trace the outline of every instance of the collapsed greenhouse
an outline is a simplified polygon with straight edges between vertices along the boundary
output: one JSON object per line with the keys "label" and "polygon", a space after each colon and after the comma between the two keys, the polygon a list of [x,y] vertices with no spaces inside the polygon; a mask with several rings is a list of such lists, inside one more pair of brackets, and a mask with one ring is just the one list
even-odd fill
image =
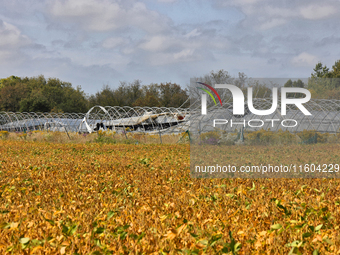
{"label": "collapsed greenhouse", "polygon": [[[201,133],[213,131],[217,129],[227,132],[233,132],[243,127],[245,131],[255,131],[261,129],[275,131],[279,130],[293,132],[300,132],[304,130],[314,130],[321,133],[339,133],[340,125],[340,100],[312,99],[303,105],[312,115],[306,116],[293,105],[287,105],[287,115],[281,115],[280,108],[280,102],[278,102],[279,107],[275,112],[269,115],[263,116],[256,115],[246,110],[245,115],[233,115],[232,104],[227,102],[220,106],[210,106],[206,115],[201,115],[201,107],[199,101],[192,103],[190,108],[145,107],[127,107],[96,106],[92,108],[86,113],[24,113],[0,112],[0,130],[4,131],[20,132],[38,130],[89,133],[95,132],[101,129],[106,130],[124,130],[130,132],[151,132],[180,133],[188,130],[192,133]],[[253,103],[255,109],[267,109],[271,107],[272,103],[271,98],[256,98]],[[215,122],[214,128],[214,120],[220,120]]]}
{"label": "collapsed greenhouse", "polygon": [[164,131],[176,133],[186,131],[187,127],[189,114],[188,109],[157,107],[110,107],[94,106],[86,113],[24,113],[0,112],[0,130],[16,132],[22,132],[39,130],[69,132],[91,133],[100,130],[112,130],[116,131],[123,130],[133,132],[145,132]]}

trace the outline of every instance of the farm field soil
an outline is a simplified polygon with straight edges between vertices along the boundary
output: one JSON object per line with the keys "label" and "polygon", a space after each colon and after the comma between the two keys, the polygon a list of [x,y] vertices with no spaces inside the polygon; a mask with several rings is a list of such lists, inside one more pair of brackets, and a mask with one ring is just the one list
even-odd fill
{"label": "farm field soil", "polygon": [[[189,145],[151,145],[58,144],[54,143],[13,141],[1,140],[0,145],[0,254],[200,254],[335,254],[340,252],[340,199],[339,194],[340,184],[338,179],[190,179]],[[279,163],[319,162],[340,163],[339,145],[326,144],[264,147],[230,146],[230,160],[242,164],[256,164],[263,161],[272,161],[280,151],[282,156]]]}

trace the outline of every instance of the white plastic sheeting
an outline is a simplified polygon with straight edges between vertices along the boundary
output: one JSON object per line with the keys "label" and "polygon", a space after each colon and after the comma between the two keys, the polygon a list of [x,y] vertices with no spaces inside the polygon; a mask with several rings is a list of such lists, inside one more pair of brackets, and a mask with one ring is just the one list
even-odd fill
{"label": "white plastic sheeting", "polygon": [[151,132],[155,131],[170,132],[185,132],[188,128],[187,123],[189,115],[189,109],[179,108],[155,107],[128,107],[94,106],[86,113],[26,113],[0,112],[0,130],[15,131],[21,132],[26,131],[40,130],[55,131],[65,131],[90,133],[102,129],[108,129],[118,131],[123,130],[128,131]]}
{"label": "white plastic sheeting", "polygon": [[[234,123],[241,123],[245,121],[246,125],[245,129],[249,131],[254,131],[262,128],[276,131],[280,129],[284,131],[297,132],[305,130],[315,130],[319,132],[337,133],[340,132],[340,100],[312,99],[303,105],[311,112],[312,116],[306,116],[298,109],[293,106],[288,105],[287,115],[281,116],[280,106],[273,114],[266,116],[261,116],[255,115],[249,112],[244,116],[232,116],[232,103],[223,103],[223,107],[219,106],[212,106],[207,109],[208,115],[201,115],[200,102],[197,102],[193,108],[143,107],[96,106],[92,108],[86,113],[24,113],[0,112],[0,130],[15,131],[20,132],[34,130],[61,131],[90,133],[102,129],[108,129],[117,131],[144,132],[163,132],[172,133],[185,132],[190,128],[190,132],[195,133],[200,133],[215,130],[213,123],[213,119],[223,119],[228,120],[228,124],[215,126],[230,133],[240,128],[243,124],[230,125],[231,121]],[[253,100],[255,109],[268,109],[271,105],[271,99],[267,98]],[[298,124],[294,127],[285,127],[281,125],[283,120],[292,119],[296,120]],[[263,127],[250,127],[252,126],[261,126],[263,120]],[[293,123],[286,122],[286,126]],[[265,120],[274,119],[274,122]],[[251,119],[251,125],[248,124]],[[253,120],[262,120],[257,122]]]}

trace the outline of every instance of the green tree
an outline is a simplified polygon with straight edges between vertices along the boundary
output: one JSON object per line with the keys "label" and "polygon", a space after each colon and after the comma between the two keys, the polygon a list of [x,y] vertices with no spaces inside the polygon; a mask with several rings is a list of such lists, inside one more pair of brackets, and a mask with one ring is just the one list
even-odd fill
{"label": "green tree", "polygon": [[314,71],[311,75],[311,77],[316,78],[316,77],[321,78],[323,78],[328,77],[329,73],[329,68],[326,67],[328,66],[323,66],[323,65],[320,61],[319,64],[318,62],[313,70]]}
{"label": "green tree", "polygon": [[47,112],[51,111],[62,112],[86,112],[88,103],[85,93],[82,91],[80,86],[75,89],[72,87],[71,83],[61,81],[56,78],[49,78],[47,81],[44,76],[40,75],[41,76],[28,78],[29,77],[21,78],[13,76],[0,80],[0,110],[7,111],[36,112]]}
{"label": "green tree", "polygon": [[19,81],[20,83],[21,79],[21,78],[13,75],[7,78],[0,79],[0,89],[4,88],[3,87],[9,86],[13,86]]}
{"label": "green tree", "polygon": [[340,78],[340,60],[339,60],[337,61],[336,61],[334,65],[332,67],[332,72],[331,70],[332,78]]}
{"label": "green tree", "polygon": [[7,111],[16,112],[20,110],[20,101],[24,99],[27,95],[28,89],[26,85],[22,83],[20,79],[18,79],[14,82],[12,82],[9,84],[7,83],[4,87],[0,89],[0,109],[3,111]]}
{"label": "green tree", "polygon": [[169,83],[162,83],[158,86],[160,93],[160,101],[162,106],[167,107],[178,107],[182,105],[187,99],[188,98],[187,91],[182,89],[178,84],[167,82]]}
{"label": "green tree", "polygon": [[62,101],[57,105],[56,104],[57,109],[61,109],[64,112],[72,113],[73,112],[77,113],[86,112],[88,109],[88,101],[86,100],[86,96],[84,91],[82,90],[80,86],[77,86],[76,90],[71,87],[65,88],[64,91],[64,100]]}
{"label": "green tree", "polygon": [[[305,87],[305,85],[303,81],[299,79],[296,81],[292,81],[290,78],[284,85],[284,87],[288,87],[303,88]],[[287,93],[287,97],[302,98],[306,96],[302,93]]]}
{"label": "green tree", "polygon": [[94,95],[89,97],[90,106],[98,105],[107,106],[130,106],[169,107],[178,107],[182,105],[188,98],[187,90],[183,90],[178,84],[168,82],[168,83],[141,85],[141,80],[136,80],[131,83],[121,82],[117,89],[112,89],[107,86],[103,87],[103,89]]}
{"label": "green tree", "polygon": [[141,91],[141,93],[138,99],[134,102],[133,106],[141,106],[158,107],[162,106],[160,101],[160,97],[159,93],[158,84],[149,84],[151,85],[146,85],[142,86]]}
{"label": "green tree", "polygon": [[118,103],[115,96],[115,91],[111,89],[108,85],[105,85],[99,93],[98,91],[95,95],[91,95],[89,98],[89,101],[90,107],[97,105],[111,106],[118,105]]}
{"label": "green tree", "polygon": [[336,99],[340,99],[340,60],[336,61],[331,70],[325,66],[320,62],[316,66],[313,70],[314,71],[311,75],[311,77],[308,82],[308,88],[311,92],[313,98],[321,98]]}
{"label": "green tree", "polygon": [[20,107],[18,111],[25,112],[47,112],[51,111],[51,105],[48,99],[43,93],[43,91],[36,90],[31,93],[30,96],[23,99],[19,102]]}

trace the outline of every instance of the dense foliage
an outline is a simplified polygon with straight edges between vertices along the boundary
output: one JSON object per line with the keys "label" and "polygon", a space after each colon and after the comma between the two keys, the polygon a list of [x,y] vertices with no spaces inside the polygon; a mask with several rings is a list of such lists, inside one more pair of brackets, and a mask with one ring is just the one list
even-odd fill
{"label": "dense foliage", "polygon": [[71,83],[61,81],[56,78],[50,78],[46,80],[43,76],[28,78],[29,77],[22,78],[15,76],[11,76],[0,80],[0,110],[4,111],[21,112],[85,112],[88,107],[85,94],[81,89],[79,85],[76,89],[72,87]]}
{"label": "dense foliage", "polygon": [[148,106],[152,107],[157,106],[172,107],[189,106],[184,104],[188,97],[187,91],[182,89],[179,85],[172,83],[151,84],[142,86],[138,80],[129,84],[122,82],[117,89],[112,89],[105,85],[102,90],[91,96],[87,96],[79,85],[76,89],[72,87],[71,83],[61,81],[56,78],[52,78],[46,79],[42,76],[27,78],[29,77],[21,78],[16,76],[12,76],[0,80],[0,111],[23,112],[87,112],[91,107],[96,105],[113,106]]}
{"label": "dense foliage", "polygon": [[113,89],[107,86],[106,86],[99,92],[89,97],[89,103],[92,107],[94,105],[127,106],[138,106],[161,107],[188,107],[189,103],[183,105],[188,98],[187,90],[183,90],[180,86],[174,83],[167,83],[144,85],[142,86],[140,81],[138,79],[132,83],[128,84],[123,81],[117,89]]}
{"label": "dense foliage", "polygon": [[308,89],[311,91],[313,99],[314,98],[340,99],[340,60],[336,61],[331,70],[325,65],[323,65],[320,61],[313,70],[314,72],[311,74],[311,78],[308,83]]}

